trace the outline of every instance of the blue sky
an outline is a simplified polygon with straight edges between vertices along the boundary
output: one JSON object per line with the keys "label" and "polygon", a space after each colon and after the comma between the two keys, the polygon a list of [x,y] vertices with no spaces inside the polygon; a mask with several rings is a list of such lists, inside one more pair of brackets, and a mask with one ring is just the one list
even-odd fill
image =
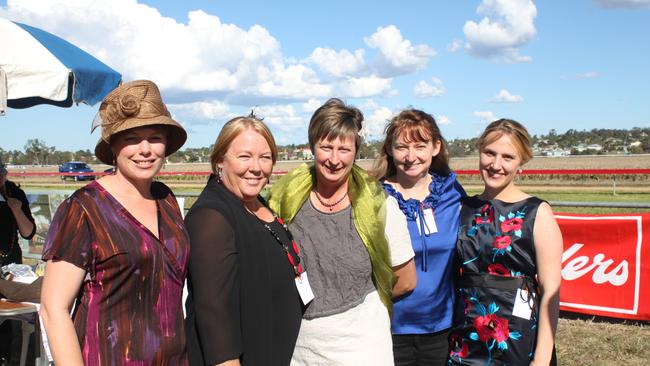
{"label": "blue sky", "polygon": [[[572,129],[650,127],[650,41],[650,0],[598,0],[538,1],[523,0],[425,1],[250,1],[20,0],[0,1],[0,16],[43,28],[83,48],[123,74],[124,80],[151,79],[158,84],[173,116],[190,132],[186,147],[210,146],[225,121],[254,109],[268,123],[280,144],[304,143],[307,139],[306,129],[311,113],[329,97],[338,97],[362,109],[366,118],[366,135],[372,139],[380,138],[386,120],[403,108],[411,106],[434,114],[446,139],[474,137],[494,118],[509,117],[524,123],[533,134],[544,134],[553,128],[560,132]],[[6,150],[22,149],[27,139],[37,138],[61,150],[93,149],[99,133],[90,134],[90,125],[98,107],[82,105],[67,109],[42,106],[24,110],[9,110],[6,117],[0,117],[0,147]]]}

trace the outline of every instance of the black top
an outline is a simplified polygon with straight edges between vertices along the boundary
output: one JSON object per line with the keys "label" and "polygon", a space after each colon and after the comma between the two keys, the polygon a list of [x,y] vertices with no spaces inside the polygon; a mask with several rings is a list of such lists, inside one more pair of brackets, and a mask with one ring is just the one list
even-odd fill
{"label": "black top", "polygon": [[[185,222],[190,236],[190,248],[186,329],[187,333],[188,353],[191,365],[218,364],[230,359],[240,358],[242,365],[289,365],[299,330],[302,313],[301,304],[294,280],[293,270],[280,244],[255,216],[246,211],[242,203],[212,176],[201,194],[186,216]],[[275,222],[269,225],[283,240],[288,240],[282,226]]]}
{"label": "black top", "polygon": [[451,331],[450,364],[457,365],[528,365],[534,356],[536,341],[539,299],[536,278],[537,272],[534,236],[534,226],[538,208],[544,201],[536,197],[529,197],[518,202],[508,203],[496,199],[487,201],[476,196],[463,199],[456,253],[456,261],[458,297],[455,319],[456,325]]}
{"label": "black top", "polygon": [[[0,265],[12,263],[22,263],[22,253],[18,241],[18,236],[19,230],[14,216],[4,199],[0,201]],[[29,220],[34,224],[34,220],[30,211],[29,203],[23,190],[19,188],[16,184],[10,181],[5,181],[5,189],[9,197],[19,199],[22,203],[21,209]],[[30,234],[24,238],[29,240],[35,235],[35,224],[34,228]]]}

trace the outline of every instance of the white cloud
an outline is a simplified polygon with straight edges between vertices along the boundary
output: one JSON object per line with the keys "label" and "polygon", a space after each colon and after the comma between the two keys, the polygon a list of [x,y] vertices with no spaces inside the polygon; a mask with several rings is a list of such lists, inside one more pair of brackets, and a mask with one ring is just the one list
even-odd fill
{"label": "white cloud", "polygon": [[579,73],[575,75],[575,78],[580,79],[590,79],[599,77],[600,75],[599,73],[594,71],[590,71],[590,72]]}
{"label": "white cloud", "polygon": [[479,118],[485,122],[487,124],[492,122],[496,120],[497,119],[491,111],[474,111],[473,114],[474,116]]}
{"label": "white cloud", "polygon": [[288,61],[282,53],[280,43],[263,26],[255,25],[245,30],[233,24],[223,23],[220,18],[200,10],[187,13],[188,21],[183,23],[162,15],[153,7],[130,0],[93,1],[79,0],[9,0],[4,15],[12,19],[43,28],[83,48],[123,74],[125,80],[144,78],[154,80],[163,90],[163,95],[172,95],[185,103],[219,98],[227,102],[235,100],[244,105],[250,105],[252,100],[264,98],[274,101],[289,99],[303,101],[313,97],[321,97],[331,94],[331,86],[321,82],[315,72],[307,66]]}
{"label": "white cloud", "polygon": [[365,51],[362,49],[355,50],[353,53],[345,49],[338,52],[333,49],[317,47],[312,53],[307,60],[315,64],[326,73],[337,78],[354,75],[363,70],[365,66],[364,55]]}
{"label": "white cloud", "polygon": [[412,45],[410,41],[403,38],[400,30],[395,25],[390,25],[386,27],[378,27],[376,32],[369,37],[363,38],[368,47],[378,49],[379,53],[379,57],[376,61],[379,75],[388,77],[411,73],[424,68],[427,64],[429,60],[437,54],[435,50],[427,45]]}
{"label": "white cloud", "polygon": [[448,51],[453,53],[459,50],[462,46],[462,41],[460,40],[453,40],[447,47],[447,49]]}
{"label": "white cloud", "polygon": [[435,117],[435,119],[438,125],[447,125],[451,124],[451,120],[446,116],[442,115]]}
{"label": "white cloud", "polygon": [[323,104],[320,100],[311,98],[313,99],[310,99],[306,102],[301,105],[303,112],[312,113],[317,109]]}
{"label": "white cloud", "polygon": [[383,138],[385,126],[393,115],[393,113],[389,108],[377,105],[374,101],[368,105],[374,107],[369,110],[362,108],[365,118],[362,129],[361,134],[367,141],[378,140]]}
{"label": "white cloud", "polygon": [[392,79],[378,77],[373,75],[373,76],[353,78],[348,78],[338,84],[337,87],[338,94],[354,98],[360,98],[384,95],[391,95],[392,90],[391,85]]}
{"label": "white cloud", "polygon": [[[284,105],[279,105],[270,105],[260,106],[255,108],[255,113],[258,117],[263,118],[264,122],[273,127],[272,130],[279,130],[286,133],[291,133],[293,134],[300,133],[307,127],[309,120],[307,116],[297,113],[292,105],[288,104]],[[306,132],[302,135],[306,137]]]}
{"label": "white cloud", "polygon": [[593,0],[602,7],[607,8],[620,8],[633,9],[646,8],[650,8],[650,0]]}
{"label": "white cloud", "polygon": [[244,90],[254,96],[259,96],[283,98],[288,99],[301,99],[315,97],[324,97],[331,94],[331,87],[325,84],[321,84],[315,72],[303,65],[291,65],[287,67],[277,62],[272,69],[266,69],[262,72],[258,73],[262,77],[258,84]]}
{"label": "white cloud", "polygon": [[495,103],[513,103],[522,102],[524,98],[519,95],[515,95],[511,94],[510,93],[509,91],[505,89],[501,89],[495,96],[490,99],[490,102]]}
{"label": "white cloud", "polygon": [[519,48],[531,41],[536,34],[534,20],[537,14],[537,10],[532,0],[483,0],[477,9],[477,13],[484,16],[478,23],[474,21],[466,21],[463,30],[466,37],[466,49],[472,54],[479,57],[491,58],[506,62],[532,62],[532,57],[519,55]]}
{"label": "white cloud", "polygon": [[443,95],[445,91],[441,80],[433,76],[432,81],[432,85],[423,80],[421,80],[414,86],[413,93],[416,97],[421,98],[439,97]]}
{"label": "white cloud", "polygon": [[185,122],[186,119],[198,120],[198,122],[209,122],[217,120],[222,121],[232,116],[228,105],[220,101],[211,101],[209,102],[197,102],[181,104],[167,104],[168,108],[175,118],[177,118]]}

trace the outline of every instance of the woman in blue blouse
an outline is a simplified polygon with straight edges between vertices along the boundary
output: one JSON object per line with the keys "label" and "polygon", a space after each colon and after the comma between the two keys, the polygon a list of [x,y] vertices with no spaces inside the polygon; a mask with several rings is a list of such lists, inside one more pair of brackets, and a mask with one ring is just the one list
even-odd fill
{"label": "woman in blue blouse", "polygon": [[454,294],[452,270],[452,259],[455,248],[459,219],[460,199],[466,194],[449,167],[445,142],[433,117],[421,110],[409,109],[403,111],[391,120],[386,129],[386,136],[374,174],[380,178],[390,199],[395,199],[406,218],[415,257],[417,285],[413,291],[394,298],[394,311],[392,321],[393,346],[395,365],[445,365],[448,352],[448,332],[452,325]]}

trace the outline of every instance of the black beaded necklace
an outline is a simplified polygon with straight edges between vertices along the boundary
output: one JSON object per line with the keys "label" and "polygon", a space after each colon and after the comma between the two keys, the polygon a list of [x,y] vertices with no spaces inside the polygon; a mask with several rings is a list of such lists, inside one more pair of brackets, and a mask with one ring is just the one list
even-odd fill
{"label": "black beaded necklace", "polygon": [[293,255],[291,255],[289,247],[285,242],[283,242],[279,236],[268,223],[262,220],[252,211],[245,206],[246,210],[258,219],[262,223],[265,228],[276,240],[283,250],[287,257],[289,262],[293,269],[295,276],[298,277],[304,272],[301,264],[301,260],[300,256],[299,249],[292,235],[287,226],[280,217],[278,217],[273,211],[272,213],[275,221],[282,226],[285,231],[287,237],[291,243],[291,248],[295,256],[295,260]]}

